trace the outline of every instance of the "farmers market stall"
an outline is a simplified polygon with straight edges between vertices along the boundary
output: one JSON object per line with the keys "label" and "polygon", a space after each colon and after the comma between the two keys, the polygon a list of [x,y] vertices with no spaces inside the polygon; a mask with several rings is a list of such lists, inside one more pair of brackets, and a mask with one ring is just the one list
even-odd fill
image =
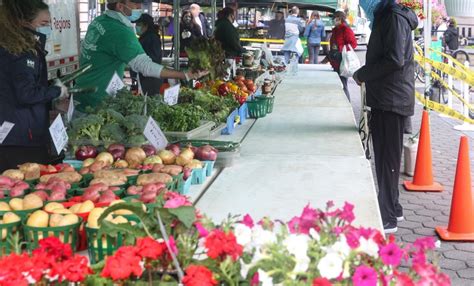
{"label": "farmers market stall", "polygon": [[374,183],[369,162],[365,158],[357,131],[351,106],[344,95],[340,81],[336,73],[330,71],[326,66],[314,65],[300,65],[300,71],[297,77],[286,77],[275,92],[274,112],[267,118],[258,119],[242,142],[239,159],[233,167],[224,169],[197,202],[198,208],[202,209],[217,222],[225,218],[229,214],[244,214],[248,213],[257,218],[270,214],[273,218],[288,219],[308,203],[321,207],[330,199],[339,204],[348,201],[355,205],[356,223],[368,227],[382,228]]}

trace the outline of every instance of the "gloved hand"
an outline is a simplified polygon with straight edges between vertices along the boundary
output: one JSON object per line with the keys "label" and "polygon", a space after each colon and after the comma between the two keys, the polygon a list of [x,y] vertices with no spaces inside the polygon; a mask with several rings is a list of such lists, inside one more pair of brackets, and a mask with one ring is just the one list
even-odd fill
{"label": "gloved hand", "polygon": [[61,95],[60,93],[59,99],[69,98],[68,88],[58,79],[56,79],[53,85],[61,88]]}
{"label": "gloved hand", "polygon": [[187,81],[194,80],[201,78],[209,74],[209,71],[189,71],[184,73]]}

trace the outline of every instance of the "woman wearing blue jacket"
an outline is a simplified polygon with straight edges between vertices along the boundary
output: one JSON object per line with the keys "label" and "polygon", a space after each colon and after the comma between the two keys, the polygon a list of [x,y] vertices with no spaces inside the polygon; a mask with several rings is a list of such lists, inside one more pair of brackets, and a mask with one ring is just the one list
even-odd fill
{"label": "woman wearing blue jacket", "polygon": [[4,140],[0,144],[0,172],[26,162],[32,162],[46,164],[51,162],[49,126],[49,113],[53,99],[67,97],[67,88],[59,82],[54,86],[48,87],[45,44],[47,35],[51,33],[50,16],[48,6],[41,0],[3,0],[3,5],[0,6],[0,27],[1,31],[0,40],[0,127],[6,122],[14,124]]}
{"label": "woman wearing blue jacket", "polygon": [[309,56],[309,64],[318,64],[318,57],[321,44],[321,41],[325,39],[326,36],[324,23],[320,18],[320,14],[316,11],[312,13],[311,18],[312,19],[306,26],[305,30],[304,35],[307,39],[307,45]]}

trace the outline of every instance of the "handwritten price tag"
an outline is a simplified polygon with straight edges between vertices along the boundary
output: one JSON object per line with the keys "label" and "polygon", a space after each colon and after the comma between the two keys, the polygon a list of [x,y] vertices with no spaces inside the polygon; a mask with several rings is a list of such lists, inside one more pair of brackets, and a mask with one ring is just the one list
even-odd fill
{"label": "handwritten price tag", "polygon": [[4,121],[2,125],[0,127],[0,145],[4,141],[14,126],[16,124],[6,121]]}
{"label": "handwritten price tag", "polygon": [[170,105],[174,105],[178,103],[178,100],[180,88],[180,84],[178,84],[164,90],[164,100],[166,104]]}
{"label": "handwritten price tag", "polygon": [[68,137],[64,123],[60,114],[58,114],[58,115],[51,125],[49,129],[52,138],[57,154],[60,154],[62,150],[66,147],[68,141]]}
{"label": "handwritten price tag", "polygon": [[74,104],[74,100],[73,95],[71,95],[67,112],[67,121],[70,122],[72,121],[70,120],[72,120],[75,108]]}
{"label": "handwritten price tag", "polygon": [[145,127],[144,131],[144,135],[151,144],[158,150],[163,149],[168,145],[168,141],[166,137],[154,119],[150,116]]}
{"label": "handwritten price tag", "polygon": [[110,96],[115,96],[118,90],[120,90],[125,86],[122,80],[118,75],[116,72],[115,72],[113,76],[106,89],[107,94],[112,95]]}

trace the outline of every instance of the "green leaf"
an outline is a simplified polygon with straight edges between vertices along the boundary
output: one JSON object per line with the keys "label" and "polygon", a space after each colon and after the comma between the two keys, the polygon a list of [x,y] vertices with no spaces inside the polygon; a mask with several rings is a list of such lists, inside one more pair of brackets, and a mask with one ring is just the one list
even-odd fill
{"label": "green leaf", "polygon": [[140,237],[144,237],[148,234],[142,229],[136,226],[132,226],[131,224],[127,223],[115,224],[108,221],[102,221],[99,232],[97,237],[101,237],[105,234],[115,237],[120,234],[125,234],[125,239],[126,237],[125,244],[130,245],[134,243],[135,238]]}
{"label": "green leaf", "polygon": [[128,210],[137,216],[148,233],[158,233],[158,226],[157,222],[154,218],[144,211],[142,207],[142,203],[128,202],[126,203],[122,203],[116,204],[107,208],[102,215],[98,219],[99,224],[103,223],[104,219],[110,214],[117,210]]}
{"label": "green leaf", "polygon": [[113,286],[113,282],[111,280],[104,278],[103,278],[98,275],[91,275],[87,276],[85,283],[86,286]]}
{"label": "green leaf", "polygon": [[178,208],[172,209],[168,209],[169,213],[170,213],[177,217],[187,228],[191,228],[191,227],[196,220],[195,212],[195,208],[191,206],[183,206]]}

